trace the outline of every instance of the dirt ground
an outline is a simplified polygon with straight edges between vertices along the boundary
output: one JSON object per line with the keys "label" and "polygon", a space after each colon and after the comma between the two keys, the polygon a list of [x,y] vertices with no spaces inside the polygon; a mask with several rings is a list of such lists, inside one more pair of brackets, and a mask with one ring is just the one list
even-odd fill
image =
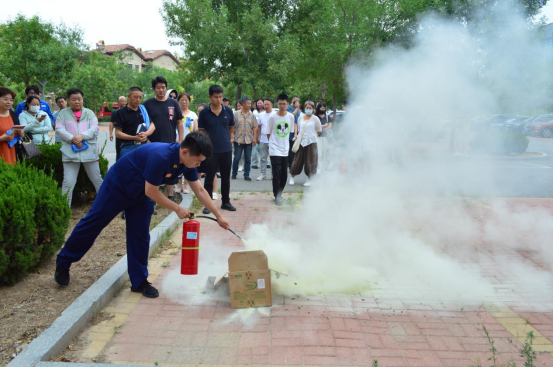
{"label": "dirt ground", "polygon": [[[74,264],[71,269],[71,284],[65,288],[59,287],[53,279],[56,255],[51,258],[29,273],[27,277],[13,286],[0,286],[0,366],[5,366],[35,338],[52,324],[55,320],[67,307],[121,258],[126,254],[125,221],[118,215],[104,230],[97,239],[95,244],[80,262]],[[91,206],[91,202],[72,208],[72,215],[69,228],[66,237],[70,235],[74,227],[87,212]],[[156,206],[157,215],[152,216],[151,230],[171,213],[161,206]],[[180,200],[180,194],[176,194],[176,199]]]}

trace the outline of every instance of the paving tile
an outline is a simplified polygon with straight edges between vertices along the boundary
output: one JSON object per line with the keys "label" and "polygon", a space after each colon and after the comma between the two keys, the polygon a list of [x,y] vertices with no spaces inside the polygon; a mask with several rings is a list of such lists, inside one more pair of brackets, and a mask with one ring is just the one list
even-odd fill
{"label": "paving tile", "polygon": [[[524,360],[517,355],[526,333],[531,329],[536,333],[535,350],[553,351],[553,300],[546,290],[530,290],[520,286],[519,277],[506,267],[500,256],[521,260],[544,272],[553,272],[536,250],[523,249],[523,244],[494,243],[494,239],[484,239],[469,245],[476,253],[461,257],[451,250],[460,245],[452,243],[443,244],[442,251],[452,257],[458,257],[469,272],[480,273],[494,285],[495,292],[473,297],[480,302],[464,303],[442,300],[438,297],[427,298],[421,290],[384,279],[371,283],[371,289],[358,294],[344,295],[293,296],[275,295],[273,307],[254,312],[255,321],[242,319],[241,312],[231,308],[228,301],[205,293],[196,286],[186,287],[174,300],[164,295],[152,300],[124,289],[105,310],[115,312],[114,319],[100,323],[85,332],[96,345],[88,347],[87,354],[90,359],[102,353],[112,362],[123,362],[127,364],[214,365],[268,365],[371,366],[376,359],[379,366],[473,366],[479,358],[483,366],[489,365],[490,345],[483,329],[484,325],[495,342],[499,364],[506,364],[511,358],[521,366]],[[273,207],[269,200],[261,201],[255,195],[245,194],[237,203],[239,211],[227,214],[232,227],[242,233],[253,223],[262,223],[271,216],[271,222],[286,221],[287,211],[269,212]],[[227,252],[244,248],[231,234],[222,234],[215,224],[205,223],[201,225],[204,246],[215,245]],[[178,255],[163,255],[150,262],[152,279],[156,287],[161,287],[171,271],[180,265]],[[493,213],[476,204],[471,213],[478,222]],[[553,366],[553,356],[540,353],[535,365]],[[511,199],[509,203],[529,203],[522,199]],[[553,215],[553,201],[548,201],[549,210]],[[162,262],[170,262],[170,267],[161,267]],[[113,332],[116,325],[120,326],[117,334]],[[177,243],[181,234],[175,235]]]}

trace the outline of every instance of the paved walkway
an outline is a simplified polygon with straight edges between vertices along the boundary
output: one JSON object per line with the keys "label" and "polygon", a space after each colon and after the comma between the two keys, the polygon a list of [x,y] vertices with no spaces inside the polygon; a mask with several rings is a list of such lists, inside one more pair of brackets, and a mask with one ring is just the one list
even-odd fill
{"label": "paved walkway", "polygon": [[[150,260],[151,282],[162,291],[158,299],[147,299],[124,288],[105,311],[113,314],[113,318],[90,327],[80,336],[87,346],[77,354],[81,362],[99,361],[120,364],[201,365],[316,365],[371,366],[376,359],[378,366],[491,366],[491,345],[486,333],[493,339],[498,366],[513,362],[522,367],[525,358],[519,356],[528,332],[533,331],[535,338],[533,349],[538,351],[535,366],[553,366],[553,304],[551,296],[520,288],[512,279],[512,272],[495,259],[491,249],[483,243],[476,248],[488,256],[485,261],[474,260],[474,267],[479,267],[487,278],[496,285],[494,301],[459,308],[434,300],[419,300],[400,297],[383,282],[366,293],[350,295],[323,295],[307,297],[291,297],[275,296],[273,308],[238,310],[229,308],[228,294],[204,290],[208,277],[225,271],[227,257],[232,251],[244,249],[240,241],[229,233],[220,230],[214,222],[202,220],[201,239],[200,272],[199,276],[180,276],[180,251],[172,250]],[[242,234],[250,224],[263,222],[269,213],[283,221],[290,216],[290,209],[276,210],[268,194],[233,194],[238,211],[227,215],[233,229]],[[502,250],[547,273],[552,269],[535,253],[522,246],[506,247]],[[553,213],[553,201],[533,199],[512,199],[512,205],[523,203]],[[475,207],[473,216],[490,216],[493,209],[481,203]],[[182,234],[181,230],[173,235],[173,241],[180,247]]]}

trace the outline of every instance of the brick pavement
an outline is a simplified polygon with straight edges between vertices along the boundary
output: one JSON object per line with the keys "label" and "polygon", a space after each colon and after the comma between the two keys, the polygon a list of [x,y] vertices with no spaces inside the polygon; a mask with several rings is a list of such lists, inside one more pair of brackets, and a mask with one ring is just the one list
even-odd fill
{"label": "brick pavement", "polygon": [[[376,359],[379,366],[448,366],[491,365],[490,343],[484,330],[488,331],[496,349],[497,365],[513,362],[522,367],[525,359],[518,355],[528,331],[533,331],[536,337],[534,349],[539,351],[535,366],[553,366],[553,304],[550,296],[518,286],[511,271],[493,257],[498,248],[479,244],[480,257],[474,257],[474,263],[495,286],[495,294],[479,305],[454,306],[439,300],[419,300],[416,296],[402,297],[383,279],[368,292],[352,295],[326,295],[299,297],[286,297],[274,295],[274,307],[244,310],[230,309],[227,295],[204,291],[205,280],[226,265],[226,257],[233,251],[243,249],[242,243],[228,232],[221,231],[214,222],[202,220],[200,276],[175,276],[180,266],[180,252],[162,254],[150,262],[151,282],[162,291],[158,299],[147,299],[124,288],[107,309],[115,318],[90,327],[81,336],[88,344],[80,355],[81,362],[89,362],[93,359],[120,364],[199,365],[262,365],[371,366]],[[290,209],[275,210],[268,194],[235,194],[233,202],[238,208],[237,213],[225,213],[235,231],[243,233],[251,223],[262,223],[268,213],[283,220],[290,214]],[[533,250],[505,246],[502,250],[547,272],[552,271]],[[542,207],[552,213],[553,201],[516,199],[509,202],[513,206],[523,203]],[[485,205],[474,208],[473,216],[489,216],[493,209]],[[179,280],[177,292],[170,295],[164,292],[172,280]],[[182,233],[177,231],[172,238],[179,246]],[[209,249],[219,249],[216,257],[208,256]]]}

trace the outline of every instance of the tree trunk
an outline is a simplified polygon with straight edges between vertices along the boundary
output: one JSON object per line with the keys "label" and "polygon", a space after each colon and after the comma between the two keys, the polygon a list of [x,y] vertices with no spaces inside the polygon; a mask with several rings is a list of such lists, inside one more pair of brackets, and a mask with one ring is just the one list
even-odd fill
{"label": "tree trunk", "polygon": [[242,91],[242,87],[240,84],[238,87],[237,85],[236,100],[239,100],[241,97]]}
{"label": "tree trunk", "polygon": [[335,120],[336,120],[337,104],[337,98],[336,91],[333,91],[333,109],[334,115],[333,113],[334,119]]}
{"label": "tree trunk", "polygon": [[256,88],[257,87],[253,86],[252,99],[252,101],[256,101],[256,92],[257,94]]}

